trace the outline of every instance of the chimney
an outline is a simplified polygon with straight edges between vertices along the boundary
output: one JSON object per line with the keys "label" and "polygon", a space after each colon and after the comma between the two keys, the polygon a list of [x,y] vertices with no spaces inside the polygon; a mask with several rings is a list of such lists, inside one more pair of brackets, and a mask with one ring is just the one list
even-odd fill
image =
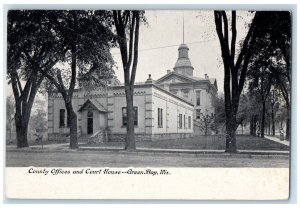
{"label": "chimney", "polygon": [[209,77],[206,73],[205,75],[205,79],[209,79]]}
{"label": "chimney", "polygon": [[171,72],[171,70],[167,70],[167,74]]}
{"label": "chimney", "polygon": [[151,77],[151,74],[149,74],[149,76],[145,83],[153,83],[153,81]]}

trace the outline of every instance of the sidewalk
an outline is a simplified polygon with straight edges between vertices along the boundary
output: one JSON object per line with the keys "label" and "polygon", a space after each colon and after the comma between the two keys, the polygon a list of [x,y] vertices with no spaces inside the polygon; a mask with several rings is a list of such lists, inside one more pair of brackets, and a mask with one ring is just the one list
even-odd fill
{"label": "sidewalk", "polygon": [[[120,153],[125,152],[124,147],[116,146],[98,147],[100,146],[80,146],[80,143],[78,149],[71,150],[68,143],[64,143],[60,144],[48,144],[43,146],[43,150],[41,145],[34,145],[27,148],[18,149],[16,146],[6,146],[7,151],[13,151],[36,152],[74,152],[81,151],[79,152],[88,151],[97,152],[95,151],[104,152],[111,152]],[[140,153],[151,153],[156,154],[162,153],[178,155],[209,155],[231,155],[233,154],[227,153],[223,150],[219,150],[197,149],[179,149],[157,148],[153,148],[137,147],[135,153],[139,152]],[[238,155],[289,155],[289,151],[278,150],[238,150]],[[281,141],[277,138],[266,136],[264,138],[289,146],[289,141]]]}
{"label": "sidewalk", "polygon": [[277,137],[269,136],[265,135],[265,138],[275,142],[280,143],[287,146],[290,146],[290,142],[286,140],[282,140],[282,141],[278,138]]}
{"label": "sidewalk", "polygon": [[126,151],[123,147],[89,147],[79,146],[79,148],[74,150],[70,149],[68,145],[64,144],[53,144],[49,145],[45,145],[43,149],[39,146],[33,146],[26,148],[19,149],[14,146],[6,146],[7,151],[14,152],[35,152],[40,153],[45,152],[43,153],[76,152],[91,152],[112,153],[112,152],[116,154],[120,153],[131,154],[142,153],[155,154],[153,155],[159,154],[178,155],[176,156],[183,155],[191,155],[195,156],[206,155],[215,155],[232,156],[236,155],[236,156],[240,155],[248,156],[255,156],[253,155],[262,156],[289,156],[289,151],[264,150],[238,150],[237,154],[226,153],[224,150],[202,150],[180,149],[172,149],[150,148],[136,148],[136,151],[131,152]]}
{"label": "sidewalk", "polygon": [[[170,149],[150,148],[136,148],[135,152],[156,153],[161,153],[176,154],[180,155],[184,154],[197,155],[225,155],[223,154],[229,155],[233,155],[229,153],[227,153],[223,150],[201,150],[181,149]],[[240,154],[249,155],[289,155],[289,151],[285,151],[267,150],[238,150],[237,155],[242,155]],[[103,151],[103,152],[107,151],[111,151],[126,152],[124,148],[116,147],[79,147],[79,150],[84,151]]]}

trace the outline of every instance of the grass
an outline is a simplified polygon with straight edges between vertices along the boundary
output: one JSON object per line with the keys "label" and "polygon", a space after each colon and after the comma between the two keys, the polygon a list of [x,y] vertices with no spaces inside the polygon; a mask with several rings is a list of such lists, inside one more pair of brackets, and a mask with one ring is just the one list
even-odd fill
{"label": "grass", "polygon": [[[63,141],[50,141],[43,139],[43,145],[54,144],[67,143],[69,142]],[[42,145],[42,142],[40,141],[36,141],[36,139],[30,139],[29,138],[28,143],[29,146]],[[15,140],[10,140],[5,142],[7,143],[5,144],[15,146],[17,145],[17,141]]]}
{"label": "grass", "polygon": [[[184,139],[171,140],[151,141],[144,141],[136,142],[136,146],[139,148],[168,149],[188,149],[195,150],[193,149],[204,150],[225,150],[225,136],[214,136],[196,136],[192,138]],[[256,137],[247,135],[237,135],[237,148],[240,150],[289,150],[289,147],[285,145],[263,138]],[[110,143],[87,144],[81,144],[81,146],[88,146],[111,147],[124,147],[124,142],[108,142]]]}

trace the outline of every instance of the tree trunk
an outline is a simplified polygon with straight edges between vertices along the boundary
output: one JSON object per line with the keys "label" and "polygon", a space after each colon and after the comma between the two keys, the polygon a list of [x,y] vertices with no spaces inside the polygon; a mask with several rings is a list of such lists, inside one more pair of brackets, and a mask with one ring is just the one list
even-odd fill
{"label": "tree trunk", "polygon": [[242,128],[242,134],[243,136],[243,132],[244,126],[245,125],[241,124]]}
{"label": "tree trunk", "polygon": [[71,98],[70,100],[69,98],[70,102],[64,101],[67,103],[65,103],[67,111],[69,127],[70,129],[70,143],[69,145],[70,149],[77,149],[78,147],[77,129],[77,115],[73,109],[72,103],[71,102]]}
{"label": "tree trunk", "polygon": [[32,105],[32,103],[26,103],[20,102],[23,103],[16,107],[15,123],[16,127],[17,143],[17,147],[19,148],[28,147],[28,137],[27,139],[28,133],[28,128],[30,117]]}
{"label": "tree trunk", "polygon": [[269,119],[269,137],[271,134],[271,125],[270,116]]}
{"label": "tree trunk", "polygon": [[261,138],[265,138],[264,137],[265,131],[264,133],[265,127],[265,110],[266,112],[265,106],[265,102],[262,102],[262,112],[261,127],[260,131],[261,133]]}
{"label": "tree trunk", "polygon": [[133,97],[133,86],[125,86],[126,97],[127,107],[127,134],[125,144],[125,150],[134,151],[136,148],[134,130],[134,121],[135,113],[134,115]]}
{"label": "tree trunk", "polygon": [[250,135],[254,136],[255,135],[254,128],[254,116],[252,115],[250,119]]}
{"label": "tree trunk", "polygon": [[27,136],[28,132],[28,127],[30,119],[31,111],[35,96],[37,91],[37,87],[32,87],[29,96],[28,94],[24,94],[25,98],[29,97],[28,101],[24,101],[21,97],[17,98],[15,98],[15,110],[16,108],[15,119],[16,133],[17,139],[17,147],[19,148],[28,147],[28,140]]}
{"label": "tree trunk", "polygon": [[272,109],[271,107],[272,112],[271,113],[272,127],[272,135],[275,136],[275,121],[274,117],[275,117],[274,109],[274,105],[272,102]]}
{"label": "tree trunk", "polygon": [[257,115],[252,115],[252,117],[250,123],[250,134],[253,136],[257,136],[256,132],[257,126]]}
{"label": "tree trunk", "polygon": [[254,127],[253,125],[254,136],[257,136],[256,132],[257,130],[257,115],[255,115],[254,118],[254,125],[253,123]]}
{"label": "tree trunk", "polygon": [[27,138],[28,130],[29,116],[31,115],[27,114],[25,115],[27,116],[16,116],[15,123],[16,121],[16,129],[17,143],[17,147],[19,148],[28,147],[28,140]]}
{"label": "tree trunk", "polygon": [[204,123],[205,127],[205,136],[209,135],[208,134],[208,121],[205,119]]}
{"label": "tree trunk", "polygon": [[290,140],[290,119],[289,116],[286,120],[286,138],[284,139],[289,140]]}
{"label": "tree trunk", "polygon": [[225,152],[231,153],[235,153],[237,152],[236,139],[236,119],[234,115],[233,115],[226,117],[226,143]]}
{"label": "tree trunk", "polygon": [[286,140],[290,140],[290,108],[288,104],[287,108],[287,112],[286,127]]}

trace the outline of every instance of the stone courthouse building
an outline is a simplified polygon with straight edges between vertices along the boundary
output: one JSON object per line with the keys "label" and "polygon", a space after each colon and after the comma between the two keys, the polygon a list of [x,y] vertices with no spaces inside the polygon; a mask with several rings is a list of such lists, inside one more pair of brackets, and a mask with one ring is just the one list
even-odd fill
{"label": "stone courthouse building", "polygon": [[[217,93],[217,84],[216,79],[209,79],[206,74],[204,79],[193,76],[193,68],[188,56],[189,47],[185,44],[181,44],[178,50],[179,56],[173,71],[168,70],[166,75],[157,80],[152,80],[149,74],[149,78],[142,83],[136,83],[134,87],[135,130],[136,140],[154,140],[180,138],[192,136],[194,132],[201,133],[198,127],[201,115],[214,115],[213,98]],[[78,118],[78,130],[81,138],[99,138],[100,141],[119,141],[124,139],[126,135],[126,100],[124,86],[115,80],[109,80],[106,87],[102,87],[92,90],[87,90],[83,87],[76,90],[73,97],[73,106]],[[69,131],[67,120],[67,113],[65,107],[64,101],[59,93],[53,93],[48,95],[48,138],[49,140],[68,135]]]}

